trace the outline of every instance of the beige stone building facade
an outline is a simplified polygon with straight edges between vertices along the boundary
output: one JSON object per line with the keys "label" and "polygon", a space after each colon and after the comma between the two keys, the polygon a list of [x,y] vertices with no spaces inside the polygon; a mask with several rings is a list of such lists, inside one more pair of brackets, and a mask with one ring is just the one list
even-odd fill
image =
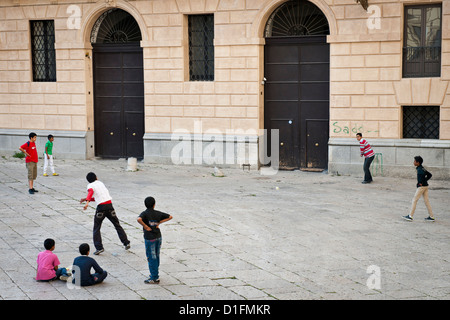
{"label": "beige stone building facade", "polygon": [[16,151],[32,130],[38,134],[38,148],[42,153],[47,134],[55,135],[55,153],[61,157],[87,159],[95,156],[109,158],[138,157],[150,162],[241,166],[247,164],[255,168],[268,164],[269,152],[264,146],[269,145],[273,164],[278,153],[280,167],[346,173],[362,173],[362,163],[355,134],[360,131],[373,146],[377,155],[372,167],[384,174],[411,175],[412,157],[422,155],[426,165],[444,179],[450,176],[450,0],[368,0],[368,7],[354,0],[129,0],[0,0],[0,149],[2,153]]}

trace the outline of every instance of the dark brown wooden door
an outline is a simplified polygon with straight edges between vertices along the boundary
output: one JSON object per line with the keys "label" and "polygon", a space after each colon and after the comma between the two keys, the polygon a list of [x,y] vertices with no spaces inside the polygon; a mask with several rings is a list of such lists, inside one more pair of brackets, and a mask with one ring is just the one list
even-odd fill
{"label": "dark brown wooden door", "polygon": [[94,112],[96,155],[100,157],[109,158],[135,157],[139,159],[143,159],[144,111],[143,51],[138,45],[116,44],[109,45],[103,44],[93,44],[94,84]]}
{"label": "dark brown wooden door", "polygon": [[328,164],[329,112],[329,46],[326,42],[326,36],[306,36],[308,37],[285,38],[267,38],[265,48],[265,127],[270,135],[270,129],[279,129],[280,139],[279,145],[280,163],[280,169],[302,168],[307,169],[326,169]]}

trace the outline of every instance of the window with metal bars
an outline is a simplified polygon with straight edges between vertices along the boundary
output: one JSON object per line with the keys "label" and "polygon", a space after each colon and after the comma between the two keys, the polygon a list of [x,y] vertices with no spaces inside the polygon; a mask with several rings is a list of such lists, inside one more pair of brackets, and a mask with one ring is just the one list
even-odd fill
{"label": "window with metal bars", "polygon": [[32,56],[33,82],[56,82],[56,68],[55,43],[55,35],[54,20],[43,20],[39,21],[30,21]]}
{"label": "window with metal bars", "polygon": [[189,53],[189,81],[214,81],[214,46],[213,42],[214,38],[214,14],[206,14],[204,15],[192,15],[188,16]]}
{"label": "window with metal bars", "polygon": [[430,139],[439,139],[440,121],[440,106],[403,106],[403,138]]}
{"label": "window with metal bars", "polygon": [[442,35],[441,31],[442,21],[442,4],[433,4],[431,5],[405,6],[404,44],[403,51],[403,77],[439,77],[441,73],[441,41]]}

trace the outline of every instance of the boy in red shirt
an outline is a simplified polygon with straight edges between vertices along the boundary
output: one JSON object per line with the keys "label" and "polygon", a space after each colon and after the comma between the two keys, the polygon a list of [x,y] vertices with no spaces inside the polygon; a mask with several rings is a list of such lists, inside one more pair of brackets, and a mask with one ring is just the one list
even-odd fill
{"label": "boy in red shirt", "polygon": [[33,184],[37,176],[37,169],[38,155],[35,143],[37,137],[36,133],[33,132],[29,134],[29,141],[19,147],[19,150],[24,153],[25,153],[26,157],[25,159],[26,165],[28,171],[29,191],[30,194],[33,194],[38,191],[34,189]]}

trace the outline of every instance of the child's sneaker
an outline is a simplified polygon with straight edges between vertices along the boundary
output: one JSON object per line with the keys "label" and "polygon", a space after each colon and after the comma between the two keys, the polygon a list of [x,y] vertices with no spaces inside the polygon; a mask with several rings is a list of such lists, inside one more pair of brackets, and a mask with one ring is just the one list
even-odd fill
{"label": "child's sneaker", "polygon": [[125,245],[124,246],[125,251],[126,250],[130,249],[130,243],[129,243]]}
{"label": "child's sneaker", "polygon": [[409,215],[405,216],[403,216],[404,219],[408,221],[413,221],[413,218]]}
{"label": "child's sneaker", "polygon": [[149,278],[144,281],[146,284],[159,284],[160,282],[160,280],[159,279],[153,280]]}
{"label": "child's sneaker", "polygon": [[69,275],[65,274],[62,275],[58,278],[63,281],[67,281],[70,277]]}
{"label": "child's sneaker", "polygon": [[53,176],[59,176],[59,174],[57,173],[53,173]]}
{"label": "child's sneaker", "polygon": [[104,252],[104,249],[98,249],[100,250],[96,250],[94,253],[94,255],[98,255],[103,252]]}
{"label": "child's sneaker", "polygon": [[43,175],[44,177],[48,177],[48,174],[44,173]]}
{"label": "child's sneaker", "polygon": [[434,222],[435,220],[435,219],[429,216],[430,217],[428,217],[423,220],[430,222]]}

